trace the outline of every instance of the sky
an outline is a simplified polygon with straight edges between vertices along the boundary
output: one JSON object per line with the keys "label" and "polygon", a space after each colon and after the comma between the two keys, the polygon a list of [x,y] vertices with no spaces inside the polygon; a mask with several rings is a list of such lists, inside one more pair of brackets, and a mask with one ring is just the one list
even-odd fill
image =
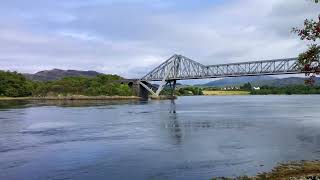
{"label": "sky", "polygon": [[177,0],[26,0],[2,0],[0,8],[0,69],[29,73],[56,68],[62,69],[93,70],[108,74],[118,74],[127,78],[139,78],[174,54],[180,54],[206,65],[277,58],[294,57],[306,49],[306,43],[300,40],[296,34],[291,33],[292,27],[301,27],[305,18],[315,18],[320,12],[320,6],[313,3],[309,0]]}

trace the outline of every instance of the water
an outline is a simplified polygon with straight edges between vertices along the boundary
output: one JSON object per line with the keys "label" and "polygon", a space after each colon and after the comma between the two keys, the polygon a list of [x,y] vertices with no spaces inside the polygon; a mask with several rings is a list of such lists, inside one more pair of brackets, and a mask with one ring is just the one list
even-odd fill
{"label": "water", "polygon": [[159,101],[141,102],[135,101],[107,102],[88,102],[82,101],[69,103],[65,102],[0,102],[0,179],[9,180],[52,179],[56,180],[77,179],[83,180],[94,179],[135,179],[139,180],[148,179],[152,180],[163,179],[209,179],[215,176],[236,176],[245,174],[250,175],[269,170],[277,163],[294,160],[320,159],[320,106],[319,102],[320,96],[227,96],[223,97],[180,97],[173,105],[171,101]]}

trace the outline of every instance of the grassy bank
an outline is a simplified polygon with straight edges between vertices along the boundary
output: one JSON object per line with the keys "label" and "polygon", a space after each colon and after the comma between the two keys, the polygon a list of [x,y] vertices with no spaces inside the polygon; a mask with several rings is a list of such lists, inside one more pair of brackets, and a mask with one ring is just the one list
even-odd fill
{"label": "grassy bank", "polygon": [[311,180],[315,180],[320,179],[320,161],[303,161],[299,162],[294,162],[286,164],[282,164],[273,169],[271,172],[267,173],[263,173],[253,177],[249,177],[245,176],[236,178],[214,178],[211,180],[306,180],[310,179]]}
{"label": "grassy bank", "polygon": [[36,97],[0,97],[0,101],[3,100],[129,100],[140,99],[140,97],[134,96],[87,96],[75,95],[73,96],[60,96]]}
{"label": "grassy bank", "polygon": [[218,96],[233,95],[248,95],[251,93],[248,91],[231,91],[215,90],[204,90],[203,93],[204,95],[211,96]]}

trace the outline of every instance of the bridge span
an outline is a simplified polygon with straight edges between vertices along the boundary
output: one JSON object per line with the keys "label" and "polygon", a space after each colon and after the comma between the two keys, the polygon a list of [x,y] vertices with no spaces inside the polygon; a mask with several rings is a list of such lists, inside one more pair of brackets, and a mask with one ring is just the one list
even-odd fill
{"label": "bridge span", "polygon": [[[177,80],[200,79],[216,78],[231,77],[250,76],[273,75],[292,74],[296,74],[303,73],[300,66],[297,58],[288,58],[268,60],[255,61],[232,63],[227,64],[209,65],[204,65],[200,63],[181,55],[174,55],[164,62],[137,81],[137,85],[138,84],[145,90],[144,94],[148,93],[148,92],[155,96],[158,96],[165,86],[169,84],[172,88],[172,92],[174,91]],[[150,83],[148,83],[154,81],[161,81],[159,87],[154,91]]]}

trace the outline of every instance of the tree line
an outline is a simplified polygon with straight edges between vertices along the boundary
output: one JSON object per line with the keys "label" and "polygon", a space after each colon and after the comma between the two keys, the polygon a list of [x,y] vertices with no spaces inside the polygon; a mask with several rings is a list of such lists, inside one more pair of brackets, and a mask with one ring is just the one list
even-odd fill
{"label": "tree line", "polygon": [[[90,96],[130,96],[135,95],[133,91],[128,85],[116,82],[124,78],[117,75],[99,75],[93,78],[87,77],[67,77],[60,80],[41,82],[28,80],[21,74],[16,72],[0,71],[0,97],[23,97],[32,96],[36,97],[55,96],[81,95]],[[240,87],[240,90],[250,91],[252,95],[281,94],[320,94],[320,86],[293,85],[284,87],[280,87],[262,86],[259,91],[252,89],[251,83],[247,83]],[[175,90],[175,95],[184,96],[203,95],[203,88],[192,86],[185,87],[182,87]],[[165,88],[162,95],[171,95],[171,89]]]}
{"label": "tree line", "polygon": [[261,90],[253,90],[253,89],[249,92],[253,95],[259,95],[278,94],[285,94],[289,95],[294,94],[320,94],[320,86],[315,86],[297,85],[289,85],[291,86],[281,87],[262,86],[260,89]]}
{"label": "tree line", "polygon": [[[192,96],[203,95],[203,88],[198,87],[194,86],[188,86],[186,87],[182,87],[175,89],[174,94],[174,95],[181,96]],[[166,88],[165,87],[161,93],[161,95],[171,95],[171,89],[167,87]]]}
{"label": "tree line", "polygon": [[285,94],[289,95],[294,94],[320,94],[320,86],[299,85],[291,85],[282,87],[268,86],[267,85],[260,87],[261,88],[257,90],[253,89],[253,86],[249,82],[245,84],[241,86],[240,85],[240,90],[250,91],[250,94],[253,95],[257,95],[280,94]]}
{"label": "tree line", "polygon": [[[93,78],[91,77],[83,77],[79,76],[75,77],[67,77],[59,80],[42,82],[29,80],[21,74],[16,72],[4,71],[0,71],[0,97],[25,97],[32,96],[36,97],[57,96],[81,95],[90,96],[130,96],[135,95],[133,91],[127,84],[123,84],[116,82],[124,78],[117,75],[99,75]],[[175,90],[175,95],[182,96],[203,95],[202,88],[191,86],[183,87]],[[172,90],[165,88],[161,94],[164,95],[170,95]]]}
{"label": "tree line", "polygon": [[111,96],[117,95],[122,96],[130,96],[134,94],[132,90],[128,85],[117,82],[117,80],[123,79],[122,77],[115,75],[99,75],[93,78],[87,77],[67,77],[60,80],[44,82],[32,81],[25,78],[22,74],[15,72],[4,71],[0,71],[0,96],[7,97],[20,97],[35,96],[39,97],[50,96],[62,96],[75,95],[98,96],[102,95]]}

